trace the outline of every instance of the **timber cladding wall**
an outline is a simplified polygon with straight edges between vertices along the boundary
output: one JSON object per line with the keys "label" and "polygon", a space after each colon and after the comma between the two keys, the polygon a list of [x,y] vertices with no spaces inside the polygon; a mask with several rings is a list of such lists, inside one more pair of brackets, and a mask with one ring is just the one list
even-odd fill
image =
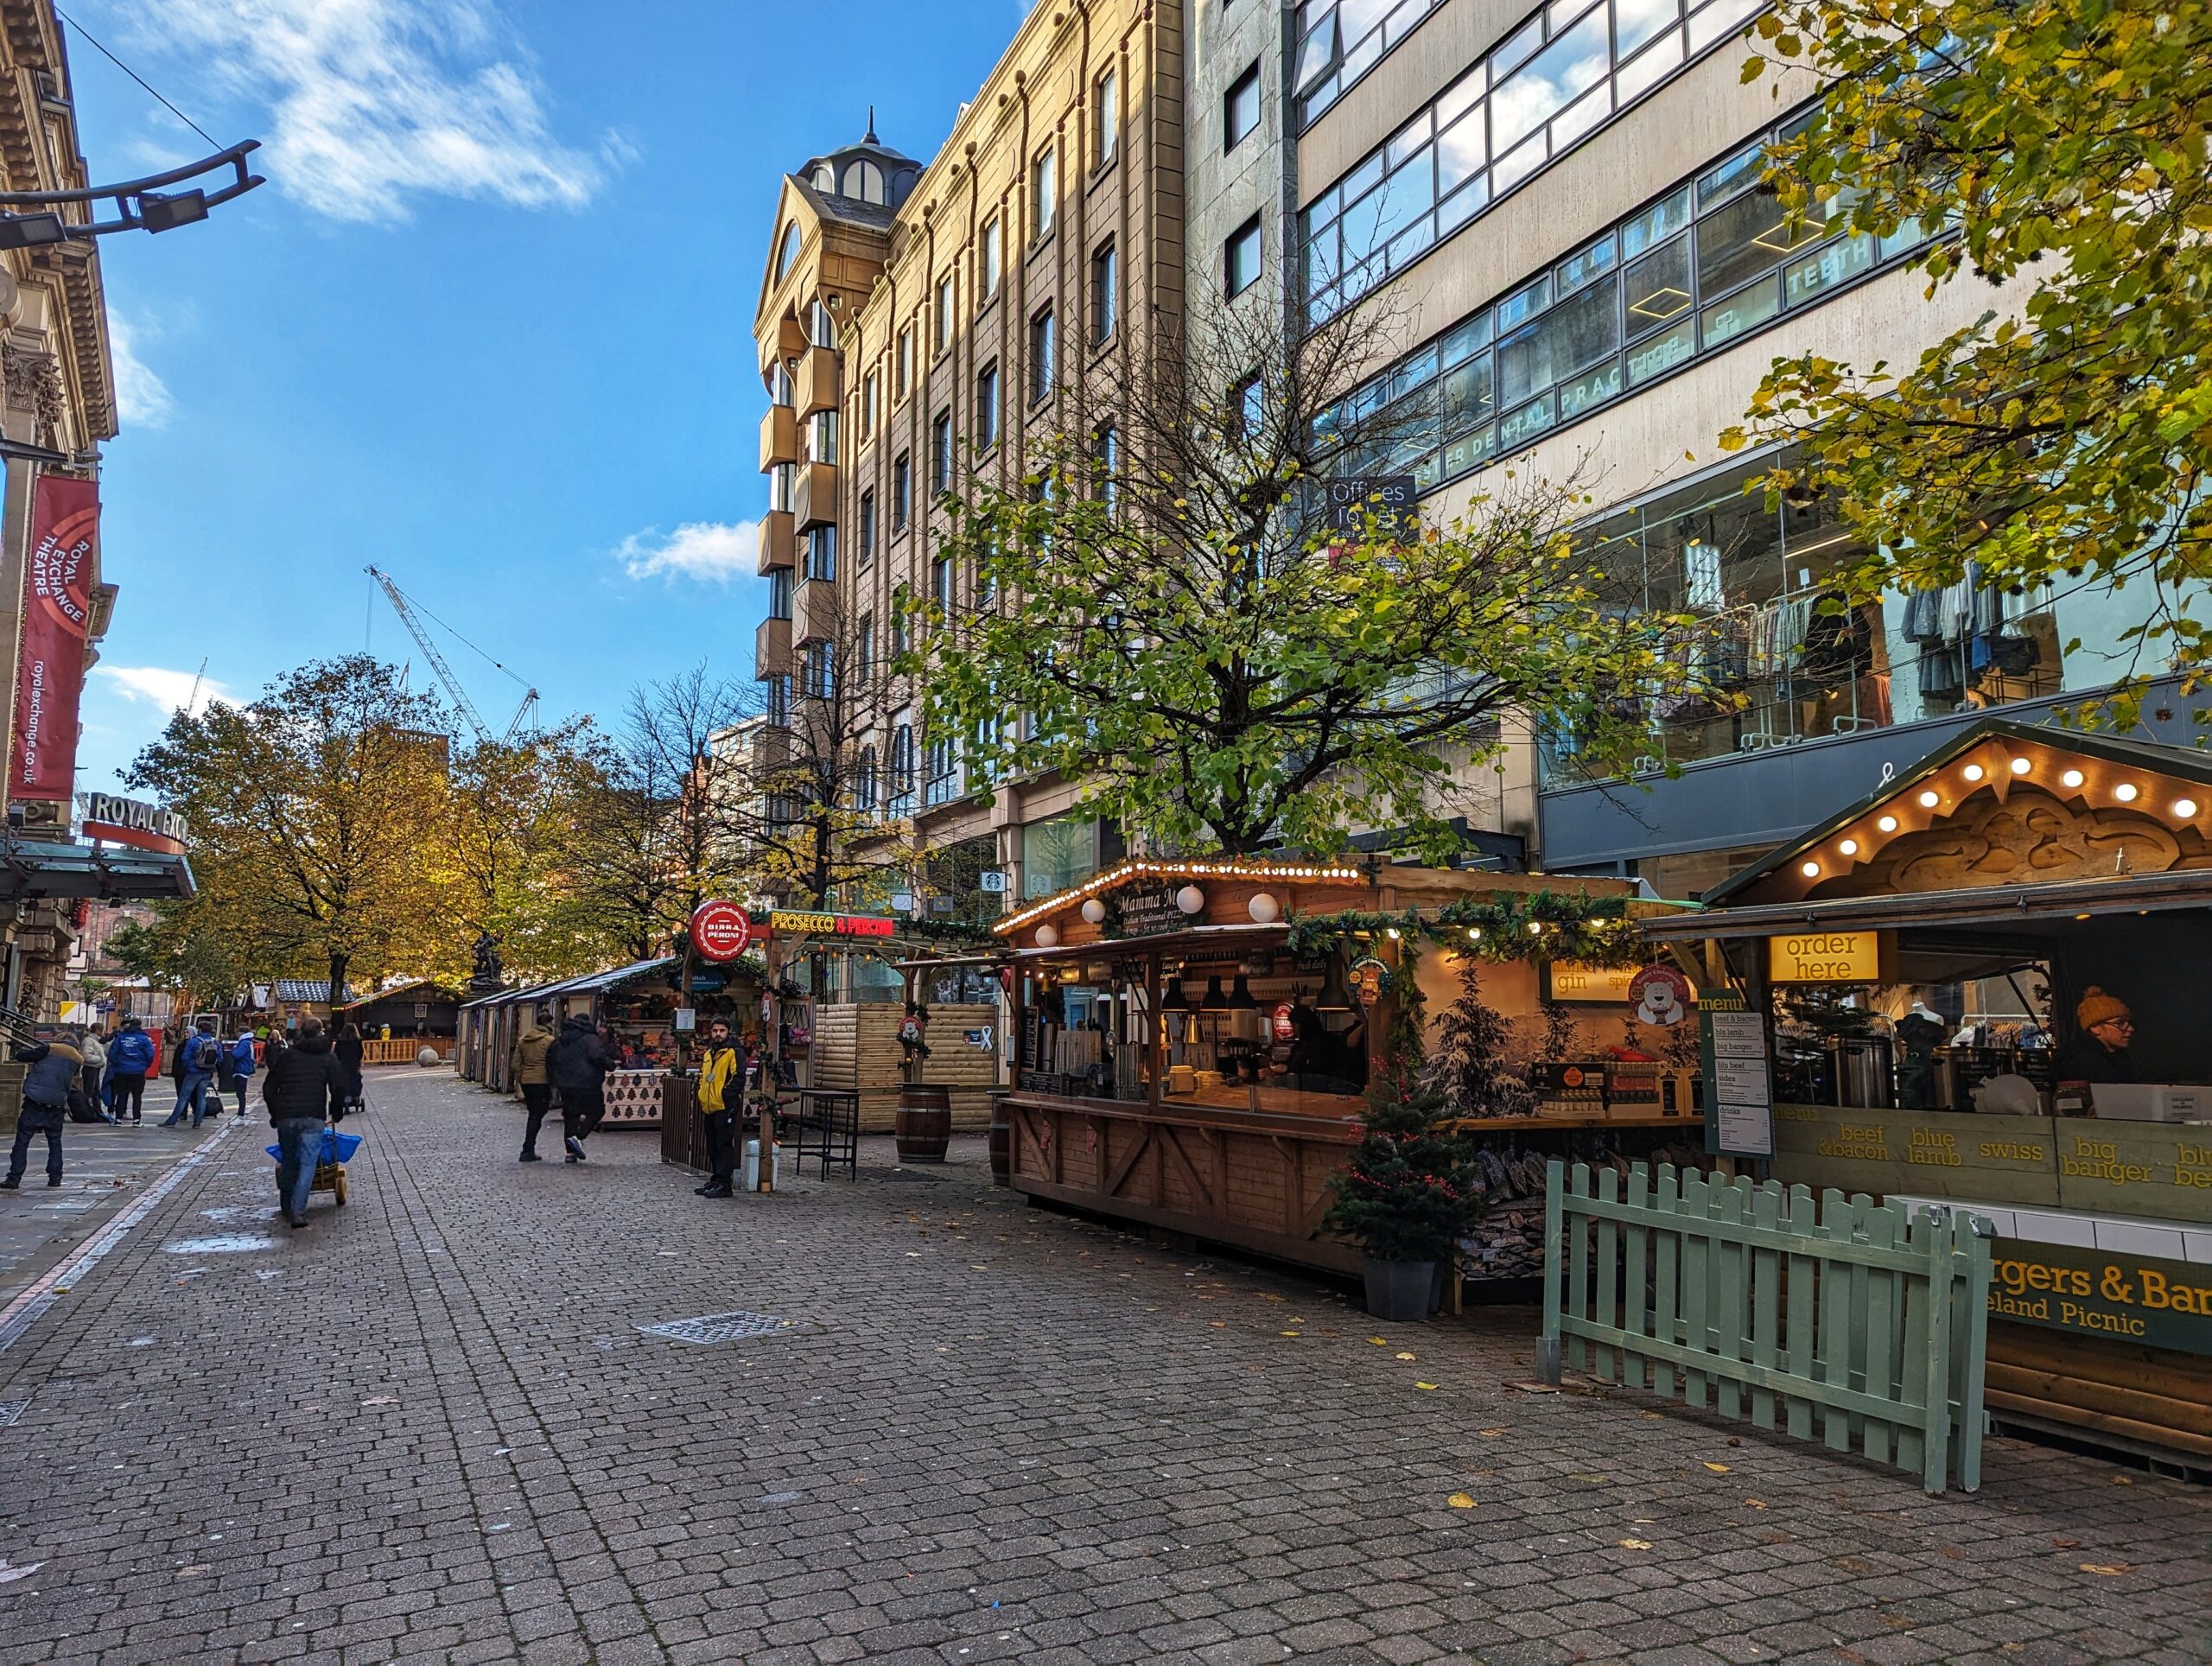
{"label": "timber cladding wall", "polygon": [[[860,1091],[861,1128],[865,1133],[892,1130],[901,1078],[902,1052],[896,1035],[904,1009],[895,1003],[823,1004],[817,1008],[812,1036],[812,1086]],[[982,1131],[990,1123],[988,1091],[997,1084],[996,1058],[1001,1021],[995,1007],[943,1006],[932,1008],[929,1045],[932,1050],[922,1079],[950,1089],[954,1129]],[[988,1030],[993,1042],[989,1047],[973,1046],[963,1038],[969,1030]]]}

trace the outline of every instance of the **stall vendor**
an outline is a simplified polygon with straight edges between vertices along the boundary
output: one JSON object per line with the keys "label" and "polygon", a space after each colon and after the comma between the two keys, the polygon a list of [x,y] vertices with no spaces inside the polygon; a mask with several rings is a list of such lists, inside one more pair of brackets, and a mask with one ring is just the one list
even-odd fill
{"label": "stall vendor", "polygon": [[2060,1081],[2121,1084],[2134,1083],[2137,1076],[2126,1052],[2134,1028],[2128,1006],[2098,986],[2090,986],[2076,1007],[2076,1037],[2059,1057],[2056,1075]]}

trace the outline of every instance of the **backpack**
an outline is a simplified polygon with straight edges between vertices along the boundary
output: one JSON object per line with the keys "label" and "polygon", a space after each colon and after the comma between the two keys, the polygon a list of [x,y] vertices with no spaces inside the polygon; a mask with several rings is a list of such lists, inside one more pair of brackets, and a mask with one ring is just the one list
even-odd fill
{"label": "backpack", "polygon": [[193,1057],[194,1069],[213,1074],[219,1071],[226,1055],[223,1045],[215,1035],[203,1034],[199,1037],[199,1045]]}

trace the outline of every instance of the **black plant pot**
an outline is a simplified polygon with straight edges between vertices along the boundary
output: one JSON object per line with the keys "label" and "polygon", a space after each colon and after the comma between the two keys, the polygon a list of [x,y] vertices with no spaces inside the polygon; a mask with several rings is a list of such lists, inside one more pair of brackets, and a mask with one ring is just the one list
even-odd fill
{"label": "black plant pot", "polygon": [[1435,1286],[1435,1264],[1433,1261],[1415,1262],[1389,1262],[1370,1256],[1363,1258],[1366,1308],[1371,1317],[1398,1322],[1426,1319],[1433,1310],[1431,1303]]}

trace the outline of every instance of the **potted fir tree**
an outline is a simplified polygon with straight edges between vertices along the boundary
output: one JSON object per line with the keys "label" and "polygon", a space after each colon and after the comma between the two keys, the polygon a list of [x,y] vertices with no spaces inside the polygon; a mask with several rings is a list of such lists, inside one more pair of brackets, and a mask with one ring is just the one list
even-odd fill
{"label": "potted fir tree", "polygon": [[1397,1320],[1424,1319],[1431,1310],[1439,1266],[1452,1263],[1459,1241],[1478,1217],[1482,1199],[1482,1179],[1471,1162],[1470,1141],[1452,1127],[1440,1094],[1415,1088],[1394,1073],[1376,1084],[1363,1117],[1363,1136],[1349,1166],[1330,1181],[1335,1198],[1324,1224],[1359,1242],[1363,1251],[1367,1311],[1377,1318]]}

